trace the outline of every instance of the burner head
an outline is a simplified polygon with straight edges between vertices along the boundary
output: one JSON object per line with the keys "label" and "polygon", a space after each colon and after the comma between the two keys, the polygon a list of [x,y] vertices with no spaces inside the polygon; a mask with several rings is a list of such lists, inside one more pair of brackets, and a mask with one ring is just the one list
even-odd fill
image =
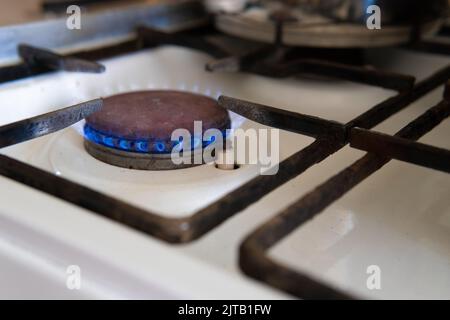
{"label": "burner head", "polygon": [[200,149],[211,142],[202,142],[202,137],[196,137],[194,130],[194,121],[202,121],[202,130],[217,129],[224,133],[230,126],[230,119],[226,110],[218,105],[216,101],[208,97],[191,93],[165,90],[159,91],[145,91],[128,93],[112,96],[104,99],[102,110],[88,117],[84,128],[86,149],[91,155],[100,160],[117,166],[136,169],[154,170],[175,169],[187,166],[174,165],[171,159],[171,152],[178,142],[170,140],[172,133],[177,129],[187,129],[191,134],[192,138],[191,145],[196,149]]}

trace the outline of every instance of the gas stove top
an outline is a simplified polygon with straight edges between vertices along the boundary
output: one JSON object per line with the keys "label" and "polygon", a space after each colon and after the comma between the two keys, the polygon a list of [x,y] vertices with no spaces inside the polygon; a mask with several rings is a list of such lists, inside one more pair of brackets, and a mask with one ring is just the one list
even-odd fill
{"label": "gas stove top", "polygon": [[[0,298],[219,298],[242,299],[317,298],[428,298],[448,299],[450,295],[448,232],[450,227],[449,196],[449,104],[444,95],[445,84],[450,77],[449,58],[442,51],[446,44],[439,44],[440,54],[432,53],[435,47],[420,43],[413,47],[364,50],[364,65],[306,57],[285,60],[291,53],[279,43],[273,46],[234,42],[234,46],[224,46],[227,40],[208,28],[169,33],[148,26],[139,30],[137,39],[120,36],[104,45],[97,38],[95,47],[86,47],[71,55],[90,67],[84,59],[95,60],[105,68],[104,73],[52,72],[37,49],[31,53],[39,62],[35,65],[22,64],[0,68],[1,126],[100,97],[146,90],[173,90],[200,94],[215,99],[229,111],[234,128],[280,128],[280,154],[278,174],[261,176],[258,166],[243,164],[233,170],[220,170],[213,163],[171,171],[133,170],[107,164],[91,156],[83,146],[83,121],[54,133],[1,149],[0,176],[2,206],[0,210]],[[82,287],[77,291],[67,288],[67,269],[74,266],[81,270]],[[381,271],[381,288],[372,288],[368,282],[373,268]],[[149,7],[148,12],[168,13],[159,7]],[[180,17],[177,6],[172,6],[173,16]],[[68,58],[56,54],[51,61]],[[158,21],[167,27],[167,19]]]}

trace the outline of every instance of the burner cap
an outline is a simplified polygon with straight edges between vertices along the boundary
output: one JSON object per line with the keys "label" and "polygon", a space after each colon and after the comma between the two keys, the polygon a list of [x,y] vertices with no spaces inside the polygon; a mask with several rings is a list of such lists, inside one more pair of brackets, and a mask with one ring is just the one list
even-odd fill
{"label": "burner cap", "polygon": [[[195,136],[194,129],[194,121],[202,121],[202,127],[203,131],[214,128],[224,132],[230,127],[230,120],[227,111],[218,105],[216,101],[208,97],[191,93],[166,90],[125,93],[105,98],[102,110],[86,118],[85,133],[85,148],[91,155],[100,160],[118,166],[136,169],[159,170],[181,168],[171,162],[171,152],[176,143],[170,140],[172,133],[177,129],[186,129],[191,133],[194,148],[200,147],[195,143],[202,140]],[[202,146],[208,143],[203,142]]]}

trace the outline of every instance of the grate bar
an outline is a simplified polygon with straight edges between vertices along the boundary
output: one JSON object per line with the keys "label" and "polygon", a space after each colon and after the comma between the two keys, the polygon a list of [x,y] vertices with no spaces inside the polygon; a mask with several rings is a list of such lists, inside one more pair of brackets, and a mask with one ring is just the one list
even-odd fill
{"label": "grate bar", "polygon": [[[395,137],[380,133],[358,128],[351,129],[350,142],[350,146],[361,150],[385,156],[391,158],[415,164],[448,173],[450,173],[450,151],[445,149],[411,141],[403,138]],[[447,108],[448,114],[450,114],[450,108]]]}
{"label": "grate bar", "polygon": [[443,42],[424,40],[422,41],[408,46],[408,49],[420,52],[435,54],[444,55],[450,55],[450,44]]}
{"label": "grate bar", "polygon": [[209,63],[205,66],[208,71],[231,72],[241,71],[279,78],[284,78],[294,76],[300,74],[313,74],[336,78],[371,85],[402,92],[410,90],[414,86],[415,78],[411,76],[373,69],[366,67],[355,66],[347,64],[316,59],[302,59],[290,62],[283,61],[283,57],[287,54],[285,51],[267,49],[267,47],[263,47],[255,52],[251,52],[246,55],[226,57]]}
{"label": "grate bar", "polygon": [[36,138],[61,130],[85,118],[91,114],[100,110],[103,104],[102,98],[89,101],[38,116],[22,120],[9,124],[0,127],[0,148],[6,147],[12,145]]}
{"label": "grate bar", "polygon": [[179,227],[183,222],[176,219],[166,219],[156,214],[133,206],[122,201],[106,195],[71,181],[4,155],[0,155],[0,175],[1,175],[46,193],[107,218],[123,224],[140,231],[171,242],[178,242]]}
{"label": "grate bar", "polygon": [[321,135],[332,135],[338,137],[343,141],[345,139],[346,129],[343,124],[333,121],[324,120],[318,117],[310,116],[285,110],[225,96],[220,96],[218,101],[221,106],[246,118],[261,124],[313,137]]}
{"label": "grate bar", "polygon": [[210,42],[204,37],[199,35],[193,35],[183,32],[177,32],[171,33],[162,31],[147,27],[142,27],[142,26],[138,28],[138,34],[140,38],[146,46],[165,45],[175,45],[189,48],[207,53],[212,56],[217,58],[226,57],[229,53],[225,51],[221,48]]}
{"label": "grate bar", "polygon": [[60,70],[74,72],[97,73],[101,73],[105,71],[105,67],[99,63],[67,56],[63,56],[47,50],[24,44],[20,44],[18,47],[19,56],[22,58],[26,65],[37,66],[41,66],[49,70],[58,71]]}
{"label": "grate bar", "polygon": [[[27,62],[23,62],[15,65],[0,67],[0,83],[4,83],[8,82],[45,74],[58,70],[77,71],[81,71],[86,68],[97,72],[102,72],[105,70],[103,65],[87,60],[100,60],[132,52],[138,50],[138,42],[137,39],[99,48],[77,52],[67,55],[57,55],[51,52],[41,49],[29,49],[34,51],[39,50],[42,52],[49,52],[49,56],[37,58],[30,52],[28,52],[29,46],[22,45],[22,55]],[[40,61],[33,61],[36,59]]]}
{"label": "grate bar", "polygon": [[38,75],[45,74],[53,71],[42,66],[30,66],[24,63],[11,66],[0,67],[0,83],[4,83],[7,82],[21,79],[31,77]]}
{"label": "grate bar", "polygon": [[399,94],[380,103],[362,114],[348,123],[348,127],[358,127],[366,129],[369,129],[382,122],[415,101],[423,97],[447,81],[450,77],[450,65],[449,65],[433,74],[427,78],[417,83],[411,91],[399,93]]}
{"label": "grate bar", "polygon": [[394,73],[366,67],[355,66],[334,62],[311,59],[301,59],[301,60],[290,63],[278,69],[278,74],[283,77],[290,76],[301,73],[309,73],[332,77],[389,89],[401,92],[409,90],[414,86],[415,78],[411,76]]}
{"label": "grate bar", "polygon": [[69,55],[80,59],[99,60],[111,58],[118,56],[123,55],[137,51],[144,48],[142,43],[137,36],[131,37],[131,39],[105,46],[88,50],[83,50],[75,52]]}
{"label": "grate bar", "polygon": [[[240,250],[240,267],[248,275],[301,298],[309,299],[350,297],[342,292],[338,292],[333,288],[322,284],[296,271],[279,264],[269,258],[266,253],[273,245],[321,212],[332,203],[337,200],[365,179],[388,163],[391,159],[385,156],[369,153],[291,205],[276,216],[261,226],[243,241]],[[439,103],[398,132],[396,136],[405,139],[417,140],[442,122],[448,115],[449,103]],[[314,281],[314,287],[310,290],[312,281]]]}

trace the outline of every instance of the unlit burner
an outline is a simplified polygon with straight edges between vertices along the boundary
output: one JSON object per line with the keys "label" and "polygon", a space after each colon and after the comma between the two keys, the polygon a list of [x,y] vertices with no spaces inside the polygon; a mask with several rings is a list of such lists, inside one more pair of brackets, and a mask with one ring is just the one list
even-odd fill
{"label": "unlit burner", "polygon": [[156,91],[157,90],[126,93],[105,98],[102,110],[87,118],[84,129],[85,139],[85,147],[89,154],[101,161],[117,166],[134,169],[149,170],[167,170],[193,166],[188,164],[175,165],[171,159],[171,153],[173,149],[180,141],[171,141],[172,133],[177,129],[187,129],[191,134],[194,152],[198,152],[213,141],[204,141],[194,133],[194,121],[202,121],[202,130],[217,129],[224,133],[230,128],[231,122],[227,111],[218,105],[216,101],[208,97],[191,93],[166,90]]}

